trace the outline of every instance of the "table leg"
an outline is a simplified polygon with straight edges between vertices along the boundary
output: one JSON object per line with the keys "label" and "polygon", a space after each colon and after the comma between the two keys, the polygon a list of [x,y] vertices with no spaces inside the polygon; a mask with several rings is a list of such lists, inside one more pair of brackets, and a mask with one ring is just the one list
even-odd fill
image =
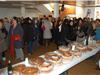
{"label": "table leg", "polygon": [[68,75],[68,70],[66,71],[59,75]]}

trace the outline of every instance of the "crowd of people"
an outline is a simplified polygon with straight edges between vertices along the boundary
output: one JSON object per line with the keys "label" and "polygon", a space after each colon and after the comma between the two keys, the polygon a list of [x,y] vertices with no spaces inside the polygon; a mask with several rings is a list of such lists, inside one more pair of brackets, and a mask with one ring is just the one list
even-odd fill
{"label": "crowd of people", "polygon": [[45,45],[46,49],[51,41],[55,43],[57,46],[58,47],[60,45],[69,45],[67,44],[73,41],[79,41],[79,42],[83,40],[85,36],[94,36],[96,34],[95,31],[98,26],[99,28],[100,20],[98,19],[94,20],[91,18],[75,18],[77,17],[71,18],[66,18],[60,19],[60,17],[56,19],[51,16],[48,16],[48,17],[44,15],[42,18],[33,18],[25,17],[27,18],[20,17],[22,18],[16,17],[11,18],[13,19],[3,18],[5,19],[0,19],[0,61],[1,61],[0,63],[2,63],[2,60],[6,60],[2,57],[5,57],[5,51],[8,50],[9,50],[9,56],[14,57],[16,57],[16,59],[24,60],[24,56],[23,47],[26,46],[27,46],[27,52],[30,54],[32,54],[37,47],[39,47],[39,45]]}

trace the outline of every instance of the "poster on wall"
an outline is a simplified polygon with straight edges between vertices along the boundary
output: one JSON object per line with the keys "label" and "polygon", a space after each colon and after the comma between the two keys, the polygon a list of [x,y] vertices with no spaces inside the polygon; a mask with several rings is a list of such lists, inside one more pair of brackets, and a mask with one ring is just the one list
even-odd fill
{"label": "poster on wall", "polygon": [[96,19],[100,19],[100,11],[96,11]]}
{"label": "poster on wall", "polygon": [[86,17],[90,17],[91,13],[91,9],[88,9],[86,15]]}

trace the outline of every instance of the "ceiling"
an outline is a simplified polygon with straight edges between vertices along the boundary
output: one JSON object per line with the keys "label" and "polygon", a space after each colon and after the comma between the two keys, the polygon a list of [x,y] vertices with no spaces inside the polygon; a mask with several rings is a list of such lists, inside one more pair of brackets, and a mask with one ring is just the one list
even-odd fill
{"label": "ceiling", "polygon": [[[21,0],[12,0],[14,1],[9,0],[3,1],[5,0],[0,0],[0,7],[4,7],[13,8],[11,7],[16,8],[18,8],[22,6],[25,6],[25,8],[34,8],[38,5],[43,4],[55,2],[55,1],[49,0],[44,0],[46,1],[42,0],[44,1],[40,0],[42,1],[38,0],[27,0],[21,1],[23,0],[19,1]],[[77,2],[74,0],[69,0],[71,1],[68,0],[66,1],[64,1],[64,4],[72,5],[83,6],[95,6],[95,1],[93,0],[76,0],[79,2]],[[60,0],[57,1],[57,0],[56,1],[56,2],[63,3],[63,1],[63,0],[58,1]]]}

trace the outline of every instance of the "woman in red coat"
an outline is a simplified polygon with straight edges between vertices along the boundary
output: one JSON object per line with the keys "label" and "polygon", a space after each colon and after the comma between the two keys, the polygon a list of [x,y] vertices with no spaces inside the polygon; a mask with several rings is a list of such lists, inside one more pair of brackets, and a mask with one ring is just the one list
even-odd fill
{"label": "woman in red coat", "polygon": [[[18,18],[13,18],[11,23],[12,25],[10,29],[10,54],[13,58],[14,56],[16,53],[16,58],[19,59],[24,60],[24,54],[22,49],[23,45],[23,38],[22,40],[23,36],[23,33],[24,35],[23,30],[20,24],[18,24],[17,19]],[[13,53],[15,52],[15,54]]]}

